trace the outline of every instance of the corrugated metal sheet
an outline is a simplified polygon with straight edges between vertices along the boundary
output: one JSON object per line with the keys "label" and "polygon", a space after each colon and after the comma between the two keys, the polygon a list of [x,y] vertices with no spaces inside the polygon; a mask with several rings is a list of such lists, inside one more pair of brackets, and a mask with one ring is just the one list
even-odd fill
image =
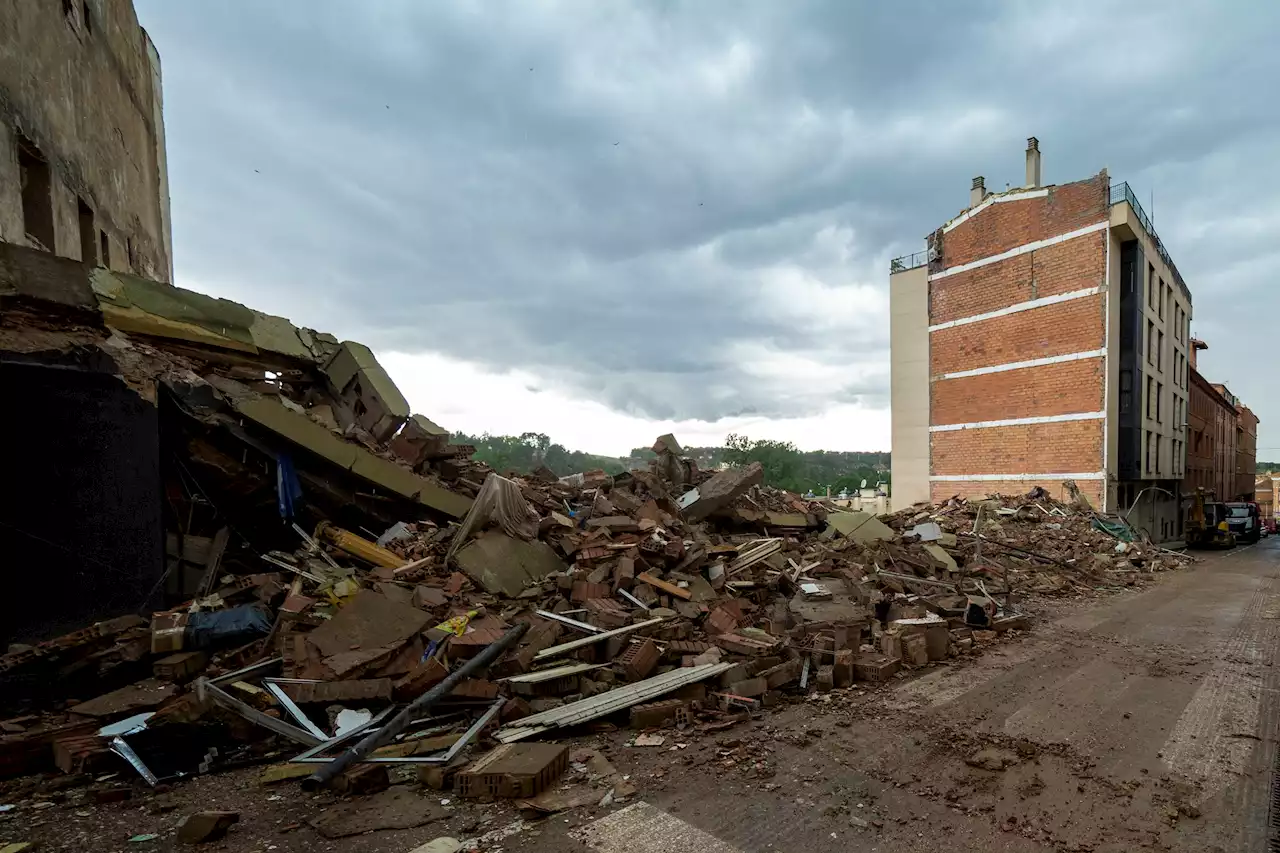
{"label": "corrugated metal sheet", "polygon": [[735,664],[726,662],[692,667],[683,667],[595,696],[524,718],[498,731],[495,736],[502,743],[517,741],[555,728],[583,723],[646,702],[684,686],[722,673],[732,668]]}
{"label": "corrugated metal sheet", "polygon": [[557,657],[580,648],[612,637],[619,636],[659,624],[666,620],[662,616],[624,627],[580,638],[563,644],[548,648],[536,654],[534,661],[546,660]]}
{"label": "corrugated metal sheet", "polygon": [[513,683],[536,683],[579,674],[606,666],[606,664],[576,663],[578,664],[568,664],[544,670],[514,676],[498,680]]}

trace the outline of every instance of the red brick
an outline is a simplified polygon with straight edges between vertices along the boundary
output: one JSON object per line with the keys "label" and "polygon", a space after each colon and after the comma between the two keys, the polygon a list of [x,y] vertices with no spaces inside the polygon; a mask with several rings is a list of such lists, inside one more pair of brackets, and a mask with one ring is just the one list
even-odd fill
{"label": "red brick", "polygon": [[1105,284],[1106,231],[1100,231],[963,272],[952,274],[929,283],[929,323],[938,324],[990,312],[1018,303],[1072,292]]}
{"label": "red brick", "polygon": [[[1103,420],[1090,420],[938,432],[930,434],[932,470],[938,475],[1040,473],[1066,472],[1070,473],[1099,471],[1102,464]],[[944,489],[951,484],[941,483]]]}
{"label": "red brick", "polygon": [[[1070,500],[1061,478],[1048,477],[1044,479],[1029,481],[1020,480],[1002,481],[944,481],[931,483],[931,502],[942,502],[953,496],[959,496],[969,498],[980,498],[993,494],[1013,495],[1024,494],[1039,486],[1045,489],[1054,497],[1064,501]],[[1083,480],[1076,483],[1080,491],[1096,509],[1101,506],[1101,480]]]}
{"label": "red brick", "polygon": [[676,710],[685,706],[685,702],[679,699],[669,699],[656,702],[634,706],[630,710],[630,724],[632,728],[650,728],[664,726],[674,721]]}
{"label": "red brick", "polygon": [[1071,232],[1106,219],[1109,214],[1109,179],[1105,172],[1082,181],[1048,188],[1048,196],[993,204],[948,232],[936,232],[935,238],[940,237],[943,268],[948,268],[1002,253],[1016,247]]}
{"label": "red brick", "polygon": [[614,666],[630,681],[638,681],[647,677],[657,665],[660,655],[657,645],[647,638],[629,645],[614,661]]}
{"label": "red brick", "polygon": [[1101,411],[1104,404],[1104,359],[1098,357],[1004,372],[936,381],[931,386],[931,409],[933,422],[940,425],[978,422],[1004,419],[1048,416]]}
{"label": "red brick", "polygon": [[572,602],[580,604],[592,599],[605,599],[610,598],[612,591],[608,585],[583,581],[574,581],[570,598]]}
{"label": "red brick", "polygon": [[930,332],[930,376],[1099,349],[1103,346],[1105,335],[1104,296],[1097,294],[981,321]]}

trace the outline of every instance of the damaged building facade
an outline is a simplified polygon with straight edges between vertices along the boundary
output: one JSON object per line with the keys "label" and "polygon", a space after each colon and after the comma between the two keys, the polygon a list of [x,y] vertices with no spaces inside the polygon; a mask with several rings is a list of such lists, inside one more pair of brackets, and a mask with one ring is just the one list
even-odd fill
{"label": "damaged building facade", "polygon": [[[449,446],[430,419],[412,416],[407,403],[366,346],[309,330],[231,302],[21,246],[0,242],[0,379],[28,415],[3,419],[3,439],[18,448],[11,475],[25,489],[7,491],[0,514],[6,529],[1,560],[6,567],[41,566],[40,572],[15,569],[5,577],[10,593],[0,607],[0,641],[32,640],[95,619],[152,608],[196,593],[208,572],[217,572],[225,551],[254,539],[261,547],[289,534],[291,521],[353,527],[462,517],[470,507],[467,447]],[[441,471],[453,481],[450,489],[440,484]]]}
{"label": "damaged building facade", "polygon": [[1039,142],[1028,139],[1025,185],[1002,193],[989,193],[981,176],[973,180],[969,208],[929,236],[926,251],[894,261],[891,267],[893,458],[895,494],[903,501],[939,500],[950,494],[1018,493],[1039,485],[1058,495],[1069,480],[1098,508],[1123,512],[1132,507],[1156,541],[1177,538],[1181,528],[1179,489],[1185,472],[1192,294],[1127,183],[1113,183],[1106,172],[1061,186],[1042,184]]}
{"label": "damaged building facade", "polygon": [[41,249],[66,258],[167,282],[172,281],[172,248],[160,57],[153,42],[140,26],[130,0],[49,0],[0,4],[0,241]]}

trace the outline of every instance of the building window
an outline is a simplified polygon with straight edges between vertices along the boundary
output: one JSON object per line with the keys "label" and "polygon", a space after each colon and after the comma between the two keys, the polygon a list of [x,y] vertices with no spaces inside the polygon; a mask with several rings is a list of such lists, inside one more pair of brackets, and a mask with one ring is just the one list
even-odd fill
{"label": "building window", "polygon": [[49,164],[36,146],[22,135],[17,135],[17,154],[21,191],[23,226],[28,241],[38,248],[51,252],[55,250],[55,238],[52,199],[52,188]]}
{"label": "building window", "polygon": [[1147,360],[1148,364],[1154,364],[1155,334],[1154,322],[1149,320],[1147,324]]}
{"label": "building window", "polygon": [[99,232],[100,249],[99,262],[101,266],[110,268],[111,264],[110,247],[108,235],[103,231]]}
{"label": "building window", "polygon": [[1155,394],[1155,381],[1153,377],[1148,376],[1146,386],[1145,414],[1148,419],[1154,418]]}
{"label": "building window", "polygon": [[98,242],[93,210],[89,207],[83,199],[78,199],[78,213],[81,259],[85,265],[96,265],[97,261]]}
{"label": "building window", "polygon": [[1153,456],[1155,445],[1153,438],[1153,433],[1149,431],[1145,431],[1145,470],[1148,474],[1153,472]]}
{"label": "building window", "polygon": [[1163,408],[1162,404],[1163,394],[1163,383],[1156,383],[1156,401],[1155,405],[1156,419],[1157,423],[1163,423]]}
{"label": "building window", "polygon": [[1162,436],[1158,434],[1154,435],[1155,441],[1155,453],[1156,457],[1155,464],[1157,473],[1163,473],[1162,458]]}
{"label": "building window", "polygon": [[1162,371],[1163,333],[1162,331],[1156,331],[1156,359],[1155,363],[1158,370]]}
{"label": "building window", "polygon": [[1146,280],[1147,288],[1146,294],[1148,307],[1154,309],[1153,295],[1156,287],[1157,281],[1153,264],[1148,264],[1147,281]]}
{"label": "building window", "polygon": [[1162,320],[1164,319],[1165,311],[1164,307],[1166,299],[1165,297],[1166,291],[1166,287],[1162,277],[1159,281],[1159,286],[1155,294],[1157,304],[1156,307],[1158,317]]}

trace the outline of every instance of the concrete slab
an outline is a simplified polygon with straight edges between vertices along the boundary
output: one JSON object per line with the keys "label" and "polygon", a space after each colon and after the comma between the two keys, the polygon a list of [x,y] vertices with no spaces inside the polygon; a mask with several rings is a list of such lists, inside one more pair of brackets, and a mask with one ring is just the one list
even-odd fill
{"label": "concrete slab", "polygon": [[459,569],[487,592],[516,597],[531,583],[539,581],[550,573],[567,571],[567,566],[546,543],[539,540],[525,541],[511,537],[500,531],[491,530],[472,540],[458,550],[454,558]]}

